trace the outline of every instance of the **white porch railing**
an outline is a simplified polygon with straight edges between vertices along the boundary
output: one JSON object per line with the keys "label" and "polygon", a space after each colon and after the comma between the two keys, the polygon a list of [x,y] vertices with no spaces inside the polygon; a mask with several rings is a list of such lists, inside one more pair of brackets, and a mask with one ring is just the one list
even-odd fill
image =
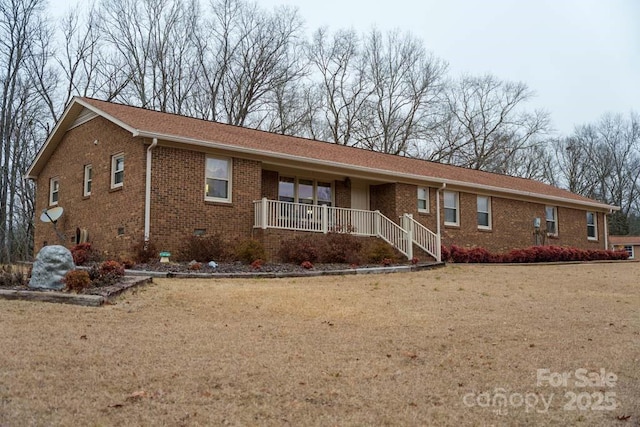
{"label": "white porch railing", "polygon": [[440,257],[440,240],[438,236],[420,224],[407,214],[403,218],[403,226],[398,225],[378,211],[372,211],[332,207],[324,205],[316,205],[270,200],[264,198],[254,202],[254,227],[263,229],[272,228],[300,231],[319,232],[347,232],[355,235],[379,237],[397,249],[411,260],[413,256],[413,242],[439,261]]}
{"label": "white porch railing", "polygon": [[439,263],[441,260],[441,249],[440,236],[433,232],[413,218],[411,214],[405,214],[403,216],[403,228],[408,231],[411,235],[413,243],[435,258]]}

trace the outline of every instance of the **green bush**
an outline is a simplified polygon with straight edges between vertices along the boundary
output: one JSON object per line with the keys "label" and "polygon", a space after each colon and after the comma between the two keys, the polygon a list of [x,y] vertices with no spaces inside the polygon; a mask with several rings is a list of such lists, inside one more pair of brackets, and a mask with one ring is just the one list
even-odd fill
{"label": "green bush", "polygon": [[396,253],[391,245],[384,241],[379,239],[376,239],[368,245],[366,252],[366,258],[367,262],[375,264],[379,264],[383,262],[383,260],[388,260],[392,263],[397,261],[397,257]]}
{"label": "green bush", "polygon": [[236,259],[246,264],[250,264],[257,260],[261,260],[266,259],[266,252],[264,247],[262,243],[257,240],[253,239],[248,239],[243,241],[242,241],[236,246],[235,255]]}

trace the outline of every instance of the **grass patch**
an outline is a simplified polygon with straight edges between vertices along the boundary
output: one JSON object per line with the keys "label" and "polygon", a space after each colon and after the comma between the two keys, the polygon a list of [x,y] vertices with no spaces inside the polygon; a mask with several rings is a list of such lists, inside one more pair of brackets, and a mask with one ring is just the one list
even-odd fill
{"label": "grass patch", "polygon": [[[189,280],[155,279],[155,284],[121,298],[113,305],[95,308],[0,300],[0,342],[9,344],[0,346],[0,425],[223,425],[619,425],[637,425],[640,421],[640,379],[637,368],[640,357],[640,290],[637,263],[546,266],[457,266],[439,270],[438,292],[433,292],[433,271],[378,276],[374,282],[368,276],[349,276],[262,280],[193,279]],[[463,398],[469,394],[492,393],[498,388],[513,393],[554,396],[547,412],[526,411],[524,406],[508,408],[507,414],[494,412],[495,407],[467,406]],[[589,388],[536,386],[536,372],[547,367],[552,372],[574,372],[581,367],[598,373],[601,368],[618,376],[615,388]],[[621,407],[612,411],[565,410],[566,392],[614,392]],[[481,294],[510,296],[508,305],[503,298],[483,298]]]}

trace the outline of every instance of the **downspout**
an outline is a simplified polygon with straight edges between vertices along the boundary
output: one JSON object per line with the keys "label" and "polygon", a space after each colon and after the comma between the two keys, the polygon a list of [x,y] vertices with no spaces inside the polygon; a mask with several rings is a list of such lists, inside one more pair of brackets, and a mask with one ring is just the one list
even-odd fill
{"label": "downspout", "polygon": [[604,213],[603,218],[604,216],[603,223],[603,230],[604,236],[605,250],[609,250],[608,233],[608,226],[607,215],[611,215],[612,213],[612,209],[609,209],[609,213]]}
{"label": "downspout", "polygon": [[151,177],[152,155],[152,150],[156,147],[158,142],[157,138],[153,138],[152,143],[147,149],[146,158],[146,171],[145,194],[145,201],[144,224],[144,241],[145,243],[149,242],[150,234],[150,215],[151,193]]}
{"label": "downspout", "polygon": [[437,189],[436,196],[436,215],[437,223],[436,232],[438,239],[438,243],[437,252],[438,256],[436,262],[442,262],[441,249],[441,221],[440,202],[440,198],[441,192],[446,188],[446,184],[447,183],[443,182],[441,187]]}

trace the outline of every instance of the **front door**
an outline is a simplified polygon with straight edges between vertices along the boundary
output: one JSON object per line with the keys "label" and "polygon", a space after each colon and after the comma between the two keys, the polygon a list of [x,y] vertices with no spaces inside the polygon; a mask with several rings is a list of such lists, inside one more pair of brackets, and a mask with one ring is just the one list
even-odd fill
{"label": "front door", "polygon": [[369,186],[366,182],[353,179],[351,182],[351,209],[370,210],[369,190]]}

